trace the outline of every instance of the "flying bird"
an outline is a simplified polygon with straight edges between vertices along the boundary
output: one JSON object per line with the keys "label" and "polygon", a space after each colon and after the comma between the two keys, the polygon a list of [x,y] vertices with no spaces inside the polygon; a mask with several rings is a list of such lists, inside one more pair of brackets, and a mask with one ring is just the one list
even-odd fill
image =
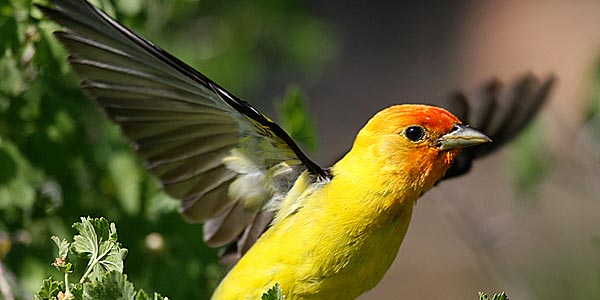
{"label": "flying bird", "polygon": [[377,285],[394,260],[407,230],[415,201],[441,180],[465,174],[474,160],[494,151],[517,135],[531,120],[546,100],[554,79],[539,80],[531,75],[524,76],[506,93],[501,93],[500,82],[492,81],[486,85],[477,101],[457,92],[446,101],[447,109],[422,104],[404,104],[392,106],[376,113],[358,133],[350,151],[329,168],[323,168],[309,158],[278,124],[201,73],[123,25],[84,0],[51,0],[53,7],[37,6],[45,15],[64,27],[55,35],[71,54],[68,59],[74,71],[80,75],[82,89],[98,103],[129,139],[150,173],[158,178],[165,192],[181,201],[181,212],[190,221],[204,223],[204,240],[209,246],[225,248],[224,259],[237,262],[221,282],[212,296],[213,300],[256,299],[278,282],[287,299],[353,299]]}

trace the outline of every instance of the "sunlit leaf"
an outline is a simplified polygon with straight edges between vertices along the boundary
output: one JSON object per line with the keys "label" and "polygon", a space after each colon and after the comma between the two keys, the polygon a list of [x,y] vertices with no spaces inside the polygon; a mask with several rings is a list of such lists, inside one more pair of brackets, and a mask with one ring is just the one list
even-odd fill
{"label": "sunlit leaf", "polygon": [[93,219],[88,217],[82,218],[80,223],[76,223],[72,226],[79,232],[74,238],[72,246],[73,251],[89,259],[88,267],[92,270],[88,273],[92,280],[96,279],[111,271],[115,271],[121,273],[123,272],[123,260],[127,253],[127,249],[121,248],[121,244],[117,242],[117,235],[114,223],[109,223],[105,218]]}
{"label": "sunlit leaf", "polygon": [[134,300],[136,293],[133,284],[127,281],[127,276],[119,272],[114,271],[104,274],[99,278],[84,286],[84,290],[83,299],[96,300]]}

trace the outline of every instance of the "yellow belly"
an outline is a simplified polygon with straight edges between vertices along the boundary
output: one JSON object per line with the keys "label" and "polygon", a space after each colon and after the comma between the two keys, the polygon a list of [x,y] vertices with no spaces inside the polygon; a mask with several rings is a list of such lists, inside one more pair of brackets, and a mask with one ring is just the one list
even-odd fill
{"label": "yellow belly", "polygon": [[[212,300],[259,299],[262,294],[278,282],[287,300],[314,299],[354,299],[377,284],[393,262],[409,224],[413,206],[412,201],[385,208],[379,201],[359,199],[351,196],[346,199],[338,192],[340,187],[331,190],[331,185],[315,193],[310,197],[320,201],[307,201],[303,207],[270,228],[244,256],[223,280],[213,295]],[[335,196],[335,201],[321,201]]]}

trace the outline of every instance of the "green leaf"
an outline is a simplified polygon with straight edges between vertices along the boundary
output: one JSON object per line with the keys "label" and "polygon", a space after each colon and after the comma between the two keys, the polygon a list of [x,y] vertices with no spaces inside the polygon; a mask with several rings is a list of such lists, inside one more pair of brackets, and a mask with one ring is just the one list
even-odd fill
{"label": "green leaf", "polygon": [[293,139],[306,146],[309,150],[314,151],[317,149],[318,145],[315,122],[309,115],[303,95],[297,86],[291,86],[286,89],[285,95],[278,107],[279,116],[283,127]]}
{"label": "green leaf", "polygon": [[57,299],[58,293],[62,290],[64,289],[63,283],[58,281],[53,280],[53,279],[54,278],[50,277],[43,281],[42,286],[34,298],[37,299]]}
{"label": "green leaf", "polygon": [[4,184],[8,183],[17,176],[17,163],[8,150],[3,148],[2,142],[0,142],[0,166],[2,166],[0,169],[0,185],[4,185]]}
{"label": "green leaf", "polygon": [[84,282],[89,274],[91,280],[102,277],[106,273],[112,271],[123,272],[123,260],[127,253],[127,249],[121,247],[120,243],[117,242],[117,233],[114,223],[110,223],[104,218],[97,218],[93,219],[89,217],[82,218],[80,223],[76,223],[72,226],[77,230],[79,234],[75,236],[72,245],[72,250],[76,253],[84,257],[90,259],[86,271],[79,282]]}
{"label": "green leaf", "polygon": [[0,93],[13,96],[16,96],[22,93],[25,89],[25,83],[23,79],[20,71],[17,66],[17,59],[13,53],[10,49],[6,49],[0,59],[0,78],[3,78],[0,81]]}
{"label": "green leaf", "polygon": [[154,299],[152,300],[169,300],[169,298],[167,297],[165,297],[161,295],[160,294],[155,292],[154,295]]}
{"label": "green leaf", "polygon": [[[9,48],[13,50],[18,49],[20,42],[18,31],[18,27],[16,18],[12,18],[2,17],[0,20],[0,34],[3,38],[0,41],[0,49],[5,49]],[[8,6],[4,7],[1,4],[0,6],[4,10],[8,10],[7,13],[10,14],[15,14],[16,7]]]}
{"label": "green leaf", "polygon": [[150,298],[147,293],[143,290],[139,290],[136,295],[135,300],[151,300],[149,299],[158,300],[169,300],[169,298],[163,296],[158,293],[155,292],[153,298]]}
{"label": "green leaf", "polygon": [[125,212],[131,215],[138,215],[141,209],[140,191],[141,171],[136,163],[135,159],[130,152],[123,152],[120,153],[113,156],[109,163],[109,171],[114,183],[118,198]]}
{"label": "green leaf", "polygon": [[482,292],[479,292],[479,299],[482,300],[509,300],[505,292],[501,292],[500,294],[493,294],[495,295],[491,298],[489,298],[487,294]]}
{"label": "green leaf", "polygon": [[285,299],[285,298],[278,282],[272,288],[262,295],[261,300],[281,300]]}
{"label": "green leaf", "polygon": [[96,280],[94,280],[90,283],[84,285],[83,299],[104,300],[131,300],[135,299],[136,293],[133,284],[127,281],[127,276],[117,271],[113,271],[104,274]]}
{"label": "green leaf", "polygon": [[[84,98],[78,84],[79,80],[66,62],[67,53],[52,33],[61,27],[42,15],[32,3],[51,4],[46,0],[0,0],[0,61],[8,50],[12,61],[4,61],[7,75],[13,74],[18,85],[8,84],[10,77],[0,76],[0,81],[11,93],[0,91],[0,144],[9,145],[0,161],[0,227],[12,235],[25,232],[31,242],[13,247],[3,262],[13,269],[27,290],[35,291],[49,275],[56,273],[48,258],[56,256],[55,243],[48,238],[55,235],[72,242],[74,237],[66,235],[72,223],[89,214],[108,217],[119,222],[119,240],[138,255],[128,255],[127,275],[136,287],[143,287],[151,298],[155,287],[177,299],[206,299],[222,275],[222,267],[216,263],[216,251],[199,242],[191,243],[202,231],[201,226],[192,226],[183,221],[177,211],[180,202],[170,198],[151,183],[145,171],[138,166],[142,179],[121,190],[114,181],[120,156],[129,145],[115,130],[106,130],[108,123],[91,102]],[[133,0],[94,0],[123,23],[136,26],[136,30],[195,66],[224,86],[256,99],[269,73],[285,79],[291,74],[304,82],[314,82],[331,57],[326,49],[336,41],[328,41],[327,24],[313,15],[310,6],[300,1],[244,1],[231,5],[203,0],[201,10],[193,0]],[[153,231],[165,237],[165,248],[160,252],[148,251],[144,238]],[[87,261],[83,261],[68,278],[71,296],[77,293],[73,286],[86,270]],[[200,34],[190,34],[189,29],[197,27],[198,19],[202,24]],[[262,107],[270,106],[270,99],[252,104]],[[76,264],[74,253],[69,253],[69,262]],[[196,284],[181,285],[182,279]],[[141,204],[124,200],[137,198]]]}
{"label": "green leaf", "polygon": [[[40,184],[43,180],[41,174],[32,167],[13,142],[0,136],[0,212],[7,212],[14,208],[25,210],[29,210],[35,201],[36,195],[34,187]],[[7,220],[0,217],[0,224]]]}
{"label": "green leaf", "polygon": [[135,300],[150,300],[150,299],[147,293],[143,290],[139,290],[136,295],[135,298]]}
{"label": "green leaf", "polygon": [[59,255],[52,264],[55,267],[62,273],[72,273],[72,264],[67,261],[67,257],[70,245],[70,244],[66,239],[60,240],[60,238],[53,236],[51,238],[57,246],[59,250]]}
{"label": "green leaf", "polygon": [[[52,24],[48,24],[42,23],[37,29],[37,33],[42,37],[33,43],[35,49],[35,55],[33,58],[34,64],[39,68],[39,72],[52,78],[60,78],[65,74],[68,69],[65,62],[66,54],[64,50],[52,35],[52,32],[58,29]],[[67,81],[64,78],[63,81]]]}
{"label": "green leaf", "polygon": [[55,236],[52,236],[51,238],[57,246],[59,250],[59,257],[67,257],[68,251],[69,251],[70,243],[65,239],[61,239]]}
{"label": "green leaf", "polygon": [[84,299],[83,292],[83,285],[81,284],[75,284],[77,285],[72,285],[70,289],[70,292],[73,297],[72,300],[82,300]]}

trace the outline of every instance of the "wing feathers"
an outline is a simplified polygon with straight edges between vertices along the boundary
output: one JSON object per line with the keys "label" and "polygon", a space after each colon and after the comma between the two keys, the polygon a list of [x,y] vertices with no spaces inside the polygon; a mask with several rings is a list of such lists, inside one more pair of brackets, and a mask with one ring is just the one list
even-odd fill
{"label": "wing feathers", "polygon": [[[147,159],[149,163],[148,168],[152,170],[156,166],[168,163],[180,161],[201,155],[226,147],[232,147],[238,144],[237,137],[229,135],[217,135],[199,138],[180,144],[178,143],[174,146],[169,148],[165,145],[160,147],[150,148],[148,150],[141,148],[139,151],[141,155]],[[161,151],[147,156],[147,151],[157,152],[155,151],[157,150]]]}
{"label": "wing feathers", "polygon": [[234,201],[228,196],[228,187],[231,182],[231,180],[225,182],[213,189],[204,193],[194,194],[187,198],[183,198],[180,210],[191,222],[209,222],[219,217],[219,213]]}
{"label": "wing feathers", "polygon": [[212,123],[207,125],[192,125],[178,128],[159,133],[159,134],[143,137],[145,138],[134,139],[137,144],[141,147],[149,147],[158,144],[173,142],[184,140],[191,140],[212,135],[227,135],[237,135],[237,129],[229,124],[216,124]]}
{"label": "wing feathers", "polygon": [[157,122],[146,121],[142,122],[133,122],[120,124],[122,131],[132,140],[137,140],[155,135],[158,135],[168,131],[175,131],[180,128],[209,126],[212,125],[224,125],[233,127],[238,126],[231,120],[215,120],[199,118],[196,120],[193,119],[189,120],[173,120]]}
{"label": "wing feathers", "polygon": [[482,97],[487,97],[488,101],[479,101],[472,104],[478,109],[474,113],[475,123],[471,124],[471,126],[475,126],[479,129],[485,132],[489,132],[493,122],[494,118],[498,119],[498,103],[497,94],[499,93],[501,86],[500,82],[497,80],[493,80],[487,84],[485,84],[482,90]]}
{"label": "wing feathers", "polygon": [[[69,61],[73,68],[82,78],[81,86],[104,110],[113,121],[120,125],[123,132],[133,143],[137,152],[145,161],[146,168],[159,178],[166,192],[182,201],[181,212],[192,221],[206,221],[205,238],[210,245],[222,245],[239,239],[246,226],[256,221],[255,215],[270,201],[276,203],[289,189],[299,174],[306,169],[322,178],[328,177],[328,173],[306,157],[285,131],[246,102],[231,94],[202,74],[147,40],[139,36],[84,0],[50,0],[54,5],[54,9],[36,5],[46,15],[64,27],[64,31],[55,34],[70,53]],[[246,250],[269,222],[265,220],[249,228],[242,244]],[[237,169],[226,163],[236,153],[245,153],[244,164]],[[294,171],[278,173],[280,169],[293,169]],[[250,196],[254,202],[247,209]],[[248,176],[250,170],[258,176]],[[277,208],[271,202],[270,208]],[[256,190],[265,191],[257,194]]]}
{"label": "wing feathers", "polygon": [[480,130],[495,142],[488,143],[464,149],[456,158],[452,166],[447,172],[444,179],[459,176],[469,171],[473,160],[491,153],[498,149],[522,132],[523,128],[528,125],[536,114],[547,100],[555,79],[552,75],[541,81],[530,73],[517,79],[507,90],[503,91],[499,80],[493,80],[483,86],[482,90],[473,98],[469,99],[461,93],[455,93],[447,102],[446,107],[464,122]]}
{"label": "wing feathers", "polygon": [[237,243],[238,253],[244,253],[250,249],[250,248],[268,227],[274,217],[275,213],[269,210],[264,210],[256,214],[248,227],[246,227],[242,235]]}
{"label": "wing feathers", "polygon": [[238,202],[234,202],[232,206],[220,213],[218,217],[207,221],[204,225],[204,238],[208,245],[215,247],[223,246],[239,236],[244,229],[251,221],[256,213],[257,212],[251,212],[246,209],[242,203]]}
{"label": "wing feathers", "polygon": [[188,199],[188,202],[195,197],[200,197],[204,194],[214,189],[218,186],[227,182],[227,183],[237,175],[236,173],[232,172],[223,166],[221,166],[196,175],[197,176],[192,177],[185,181],[175,182],[163,185],[164,190],[172,196],[178,199]]}
{"label": "wing feathers", "polygon": [[194,121],[199,119],[205,122],[209,121],[214,122],[223,121],[227,121],[227,117],[222,114],[216,114],[206,113],[174,111],[150,109],[138,109],[126,107],[104,107],[109,116],[119,123],[136,122],[158,122],[184,120]]}

